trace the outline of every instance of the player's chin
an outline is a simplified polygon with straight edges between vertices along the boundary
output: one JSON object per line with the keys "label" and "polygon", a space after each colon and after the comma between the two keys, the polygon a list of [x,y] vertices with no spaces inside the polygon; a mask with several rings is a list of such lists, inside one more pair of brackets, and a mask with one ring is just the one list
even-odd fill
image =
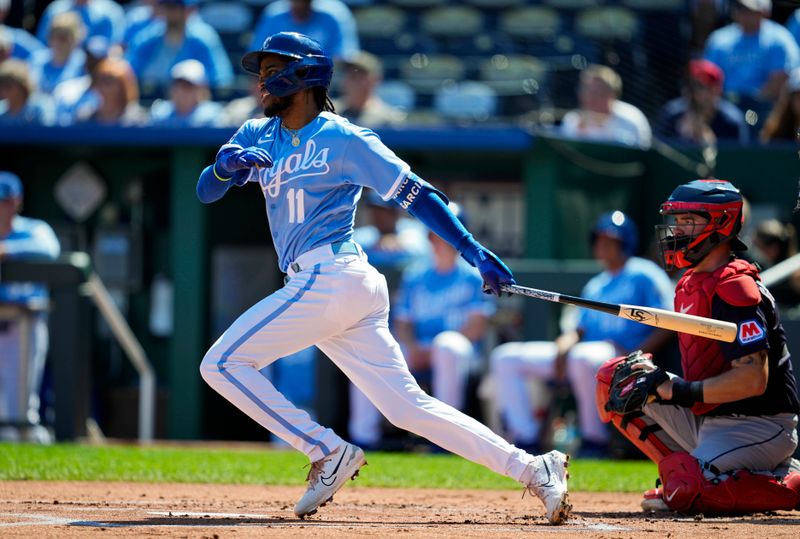
{"label": "player's chin", "polygon": [[275,96],[268,94],[263,96],[261,100],[265,117],[271,117],[278,116],[289,108],[292,102],[292,96],[280,97]]}

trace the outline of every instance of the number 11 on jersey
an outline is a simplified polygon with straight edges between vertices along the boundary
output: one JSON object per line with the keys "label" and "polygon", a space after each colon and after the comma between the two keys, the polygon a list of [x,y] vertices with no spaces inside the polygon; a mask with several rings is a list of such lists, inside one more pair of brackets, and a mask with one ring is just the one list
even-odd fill
{"label": "number 11 on jersey", "polygon": [[298,189],[290,188],[287,192],[287,196],[289,208],[289,223],[303,223],[305,218],[304,203],[304,189]]}

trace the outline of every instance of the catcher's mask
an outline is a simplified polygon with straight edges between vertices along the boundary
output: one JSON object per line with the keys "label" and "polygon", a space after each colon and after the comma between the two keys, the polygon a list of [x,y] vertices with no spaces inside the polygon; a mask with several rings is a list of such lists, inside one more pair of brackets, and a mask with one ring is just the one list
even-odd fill
{"label": "catcher's mask", "polygon": [[278,97],[284,97],[295,93],[305,88],[319,86],[327,88],[330,84],[333,71],[333,62],[325,53],[318,42],[307,36],[293,32],[280,32],[268,37],[264,42],[261,49],[248,52],[242,57],[241,62],[243,69],[255,75],[259,75],[260,60],[264,54],[275,54],[291,60],[280,72],[276,73],[262,83],[269,93]]}
{"label": "catcher's mask", "polygon": [[[743,223],[743,199],[738,189],[728,181],[711,179],[693,181],[678,187],[661,206],[660,212],[664,220],[664,224],[656,226],[656,235],[664,266],[668,270],[695,266],[720,244],[727,242],[732,250],[737,251],[747,250],[747,246],[737,237]],[[686,213],[700,215],[706,219],[708,223],[693,225],[676,225],[676,216]]]}

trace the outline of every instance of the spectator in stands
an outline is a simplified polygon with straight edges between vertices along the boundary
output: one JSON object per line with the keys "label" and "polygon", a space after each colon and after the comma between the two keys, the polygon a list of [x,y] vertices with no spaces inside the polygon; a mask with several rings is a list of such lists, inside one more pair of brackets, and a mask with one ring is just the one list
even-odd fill
{"label": "spectator in stands", "polygon": [[[581,454],[589,458],[606,455],[609,435],[597,412],[595,402],[595,374],[600,365],[611,358],[627,354],[637,349],[654,352],[671,338],[668,332],[595,311],[580,309],[575,329],[567,329],[553,342],[512,342],[501,345],[492,352],[490,362],[500,410],[513,443],[522,448],[536,449],[541,443],[541,426],[531,406],[525,380],[532,378],[542,381],[569,382],[576,400],[582,445]],[[592,278],[583,289],[581,296],[593,300],[615,303],[634,304],[670,309],[672,304],[672,284],[664,271],[652,261],[633,256],[638,246],[637,228],[628,216],[619,211],[603,214],[593,227],[590,236],[593,255],[604,267],[604,271]]]}
{"label": "spectator in stands", "polygon": [[76,116],[86,117],[97,107],[97,96],[92,88],[92,78],[95,70],[101,61],[110,56],[116,57],[121,55],[121,48],[117,46],[112,46],[105,37],[95,36],[84,41],[82,46],[85,56],[85,72],[82,76],[64,81],[58,84],[52,93],[55,105],[56,123],[63,125],[71,124]]}
{"label": "spectator in stands", "polygon": [[386,103],[373,92],[383,79],[383,69],[380,61],[375,55],[362,51],[353,57],[342,62],[344,73],[341,98],[334,103],[337,113],[357,124],[372,128],[388,125],[403,125],[406,120],[406,113]]}
{"label": "spectator in stands", "polygon": [[[152,26],[165,24],[164,19],[159,10],[159,0],[141,0],[130,7],[126,12],[126,26],[124,35],[123,46],[127,48],[136,39],[138,34]],[[201,18],[193,4],[188,7],[190,13],[185,24],[190,25],[199,25],[201,28],[196,29],[202,32],[206,32],[215,33],[216,31]]]}
{"label": "spectator in stands", "polygon": [[[1,283],[0,288],[0,304],[22,309],[25,316],[29,317],[29,324],[24,326],[19,315],[13,318],[0,321],[0,423],[15,423],[19,425],[29,425],[28,429],[13,427],[0,428],[0,440],[27,441],[46,443],[50,441],[50,433],[40,424],[39,407],[39,397],[48,345],[47,311],[48,291],[41,283]],[[22,208],[23,190],[19,177],[9,172],[0,171],[0,261],[18,259],[53,259],[60,254],[60,245],[51,227],[43,221],[18,215]],[[19,379],[24,371],[28,372],[27,379]]]}
{"label": "spectator in stands", "polygon": [[107,125],[128,126],[145,125],[148,121],[148,113],[139,103],[139,92],[138,83],[131,67],[125,59],[118,57],[109,57],[99,62],[92,74],[91,90],[96,97],[95,104],[92,110],[87,107],[78,109],[75,122],[92,123]]}
{"label": "spectator in stands", "polygon": [[760,134],[761,141],[766,143],[777,141],[800,141],[800,68],[796,68],[792,73],[768,117]]}
{"label": "spectator in stands", "polygon": [[325,52],[336,60],[349,58],[355,55],[359,49],[359,45],[355,21],[348,7],[339,0],[278,0],[265,7],[254,32],[250,46],[250,50],[258,50],[267,36],[283,31],[297,32],[309,36],[319,42]]}
{"label": "spectator in stands", "polygon": [[723,87],[724,75],[720,67],[707,60],[700,59],[690,61],[687,75],[682,87],[682,96],[671,101],[663,107],[656,125],[656,133],[662,137],[682,140],[705,146],[715,145],[718,140],[737,141],[741,144],[747,144],[749,137],[749,130],[741,110],[721,96]]}
{"label": "spectator in stands", "polygon": [[202,63],[193,59],[181,61],[170,70],[172,81],[170,88],[170,101],[157,100],[151,107],[151,121],[153,125],[177,127],[210,127],[219,125],[222,114],[222,105],[210,100],[209,82]]}
{"label": "spectator in stands", "polygon": [[44,50],[35,52],[30,59],[31,75],[41,91],[50,94],[59,83],[84,75],[86,58],[84,51],[78,46],[82,42],[85,30],[79,17],[75,12],[66,11],[55,16],[49,29],[48,48]]}
{"label": "spectator in stands", "polygon": [[401,208],[392,201],[385,201],[378,195],[370,190],[366,195],[366,203],[368,210],[369,224],[355,229],[353,239],[362,246],[371,263],[383,270],[391,268],[396,269],[403,269],[410,264],[419,260],[429,254],[428,244],[424,227],[420,226],[417,220],[404,217]]}
{"label": "spectator in stands", "polygon": [[53,122],[53,108],[48,96],[42,95],[35,92],[35,86],[30,76],[28,65],[20,59],[8,59],[0,64],[0,125],[38,124],[49,125]]}
{"label": "spectator in stands", "polygon": [[11,43],[10,52],[11,57],[27,61],[33,52],[39,50],[43,50],[45,47],[38,39],[23,29],[10,27],[4,24],[6,18],[10,9],[11,0],[0,0],[0,40],[6,39]]}
{"label": "spectator in stands", "polygon": [[[797,238],[794,226],[788,223],[783,223],[776,219],[769,219],[757,224],[753,240],[753,246],[756,253],[758,262],[766,269],[771,267],[797,254]],[[784,281],[768,287],[777,303],[784,306],[794,308],[800,305],[800,271],[796,271]]]}
{"label": "spectator in stands", "polygon": [[248,119],[264,117],[263,107],[260,100],[260,88],[258,78],[254,77],[248,77],[248,86],[249,92],[247,96],[242,97],[232,100],[224,107],[221,125],[238,127]]}
{"label": "spectator in stands", "polygon": [[[397,301],[392,303],[394,333],[403,350],[410,371],[418,378],[429,378],[432,393],[435,397],[459,410],[464,410],[467,382],[470,371],[477,366],[479,349],[486,334],[489,318],[495,311],[494,303],[488,295],[482,293],[482,281],[477,271],[462,260],[457,251],[433,232],[427,232],[433,256],[421,264],[412,266],[403,272]],[[374,447],[380,442],[380,415],[372,403],[351,383],[350,435],[356,443]],[[450,209],[466,226],[466,215],[459,205],[451,202]]]}
{"label": "spectator in stands", "polygon": [[636,107],[619,99],[622,92],[622,81],[619,75],[610,67],[598,65],[590,65],[581,72],[578,93],[579,109],[568,112],[563,118],[560,131],[564,136],[576,139],[611,142],[642,148],[649,148],[652,140],[652,133],[649,123],[643,113]]}
{"label": "spectator in stands", "polygon": [[39,40],[45,42],[50,33],[51,26],[56,17],[63,13],[70,12],[78,15],[86,29],[85,35],[81,39],[97,36],[104,36],[112,45],[122,42],[125,25],[124,9],[116,2],[112,0],[56,0],[49,5],[44,12],[38,26],[37,33]]}
{"label": "spectator in stands", "polygon": [[794,38],[796,43],[800,44],[800,9],[797,9],[790,15],[786,22],[786,27],[791,34]]}
{"label": "spectator in stands", "polygon": [[790,71],[800,63],[800,49],[786,28],[768,19],[771,9],[771,0],[735,0],[732,9],[733,23],[715,31],[708,37],[704,57],[720,66],[725,74],[724,91],[742,108],[753,108],[758,112],[764,110],[763,103],[770,103],[776,99]]}
{"label": "spectator in stands", "polygon": [[142,30],[137,36],[127,51],[127,57],[143,87],[160,87],[168,85],[170,69],[178,63],[187,59],[194,59],[202,63],[211,87],[217,88],[230,86],[233,78],[233,70],[227,54],[217,33],[207,25],[200,26],[187,23],[193,12],[197,0],[159,0],[159,7],[163,12],[165,24],[154,24]]}

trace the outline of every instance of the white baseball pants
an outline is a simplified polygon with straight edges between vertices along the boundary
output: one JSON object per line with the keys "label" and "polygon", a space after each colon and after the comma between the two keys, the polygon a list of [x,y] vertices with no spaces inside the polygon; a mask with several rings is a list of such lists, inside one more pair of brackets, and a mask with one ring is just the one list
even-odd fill
{"label": "white baseball pants", "polygon": [[[491,353],[490,366],[496,385],[496,392],[500,410],[506,421],[510,437],[518,443],[538,443],[541,426],[536,417],[529,398],[526,380],[532,378],[543,381],[552,380],[557,349],[554,342],[511,342],[499,346]],[[603,363],[617,355],[615,348],[612,344],[604,341],[578,342],[567,354],[567,376],[575,396],[582,439],[598,443],[606,443],[609,437],[605,424],[600,420],[595,403],[595,374]]]}
{"label": "white baseball pants", "polygon": [[[46,315],[35,315],[30,317],[29,332],[28,336],[23,336],[21,323],[12,320],[0,333],[0,421],[38,425],[40,421],[39,413],[40,401],[39,395],[46,361],[49,339]],[[40,427],[31,430],[33,441],[49,442],[49,435]],[[19,435],[18,429],[1,429],[0,438],[17,439]],[[22,346],[22,338],[28,339],[27,356]],[[27,371],[27,380],[21,380],[22,371]]]}
{"label": "white baseball pants", "polygon": [[[471,365],[475,356],[474,346],[464,335],[456,331],[444,331],[436,336],[430,345],[431,359],[431,389],[435,398],[459,410],[463,410],[466,387]],[[377,408],[355,385],[351,383],[349,393],[350,405],[349,432],[354,441],[368,444],[378,444],[381,438],[381,415]]]}
{"label": "white baseball pants", "polygon": [[202,378],[218,392],[264,427],[315,461],[328,455],[344,442],[334,431],[318,424],[305,412],[296,408],[258,371],[275,360],[311,345],[317,345],[378,408],[392,423],[426,438],[443,448],[519,481],[530,480],[532,456],[508,443],[484,425],[423,392],[409,371],[399,346],[388,330],[388,292],[385,278],[367,262],[364,254],[334,254],[329,244],[303,254],[295,261],[300,271],[289,270],[290,281],[284,286],[243,313],[208,351],[200,366]]}

